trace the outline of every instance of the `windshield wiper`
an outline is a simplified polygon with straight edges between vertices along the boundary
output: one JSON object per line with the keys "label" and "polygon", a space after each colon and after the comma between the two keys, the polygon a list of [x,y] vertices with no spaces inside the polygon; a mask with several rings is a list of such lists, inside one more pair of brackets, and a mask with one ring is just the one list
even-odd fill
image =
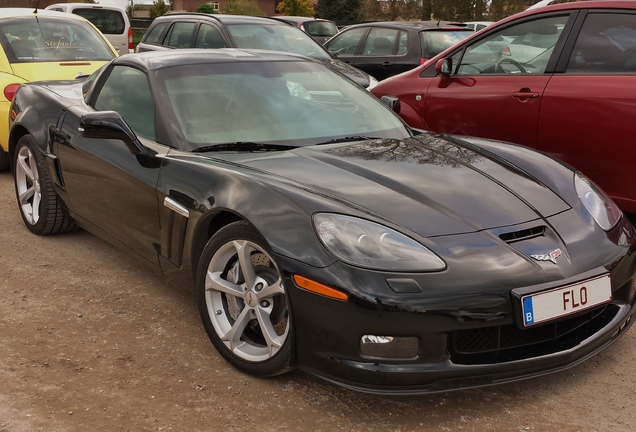
{"label": "windshield wiper", "polygon": [[219,143],[201,147],[194,149],[193,152],[204,152],[227,151],[235,150],[248,152],[261,151],[279,151],[297,148],[297,146],[289,145],[275,144],[259,142],[245,142],[239,141],[237,142]]}
{"label": "windshield wiper", "polygon": [[357,135],[353,136],[350,136],[338,138],[318,143],[316,145],[330,144],[335,143],[340,143],[358,141],[381,139],[380,137],[368,136]]}

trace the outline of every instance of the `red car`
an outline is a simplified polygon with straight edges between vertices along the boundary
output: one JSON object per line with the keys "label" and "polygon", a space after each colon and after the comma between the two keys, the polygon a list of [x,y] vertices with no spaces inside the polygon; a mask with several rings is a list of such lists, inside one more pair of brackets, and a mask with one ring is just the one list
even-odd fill
{"label": "red car", "polygon": [[400,116],[413,127],[446,133],[475,136],[503,140],[536,148],[556,156],[582,171],[612,196],[624,211],[636,213],[636,170],[630,156],[636,151],[636,87],[636,1],[611,0],[567,3],[530,10],[502,20],[447,50],[417,68],[380,82],[373,92],[376,96],[397,96],[400,101]]}

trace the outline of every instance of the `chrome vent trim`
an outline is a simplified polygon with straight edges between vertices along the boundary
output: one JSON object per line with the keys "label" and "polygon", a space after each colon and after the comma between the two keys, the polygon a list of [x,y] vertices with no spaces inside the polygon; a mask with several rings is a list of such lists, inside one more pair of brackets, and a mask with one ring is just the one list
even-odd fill
{"label": "chrome vent trim", "polygon": [[183,206],[174,200],[168,197],[167,196],[164,200],[164,206],[165,206],[175,212],[187,218],[189,218],[189,211]]}

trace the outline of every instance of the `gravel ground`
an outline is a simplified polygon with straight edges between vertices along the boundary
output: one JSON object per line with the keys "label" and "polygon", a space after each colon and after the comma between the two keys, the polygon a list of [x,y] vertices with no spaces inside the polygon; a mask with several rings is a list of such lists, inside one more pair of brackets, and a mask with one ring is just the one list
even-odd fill
{"label": "gravel ground", "polygon": [[0,173],[0,260],[3,269],[0,275],[0,432],[37,431],[207,431],[211,430],[414,431],[633,431],[636,427],[636,387],[632,374],[636,352],[636,329],[630,330],[621,340],[597,356],[568,371],[526,381],[480,389],[413,397],[386,397],[356,393],[325,383],[299,371],[271,379],[256,379],[234,370],[218,355],[204,333],[191,292],[164,282],[158,273],[133,256],[83,231],[51,237],[35,237],[24,227],[17,206],[10,173]]}

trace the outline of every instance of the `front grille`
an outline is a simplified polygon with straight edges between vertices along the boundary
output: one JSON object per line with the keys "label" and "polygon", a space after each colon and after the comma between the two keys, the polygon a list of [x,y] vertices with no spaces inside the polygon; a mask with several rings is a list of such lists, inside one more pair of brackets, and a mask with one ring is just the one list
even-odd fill
{"label": "front grille", "polygon": [[508,243],[531,239],[536,237],[543,236],[546,228],[544,225],[518,231],[505,233],[500,234],[500,239]]}
{"label": "front grille", "polygon": [[601,306],[581,315],[548,324],[522,329],[513,324],[509,325],[458,331],[451,333],[450,340],[451,360],[458,364],[474,364],[497,363],[544,355],[572,348],[601,329],[615,317],[619,310],[617,306],[609,304]]}

